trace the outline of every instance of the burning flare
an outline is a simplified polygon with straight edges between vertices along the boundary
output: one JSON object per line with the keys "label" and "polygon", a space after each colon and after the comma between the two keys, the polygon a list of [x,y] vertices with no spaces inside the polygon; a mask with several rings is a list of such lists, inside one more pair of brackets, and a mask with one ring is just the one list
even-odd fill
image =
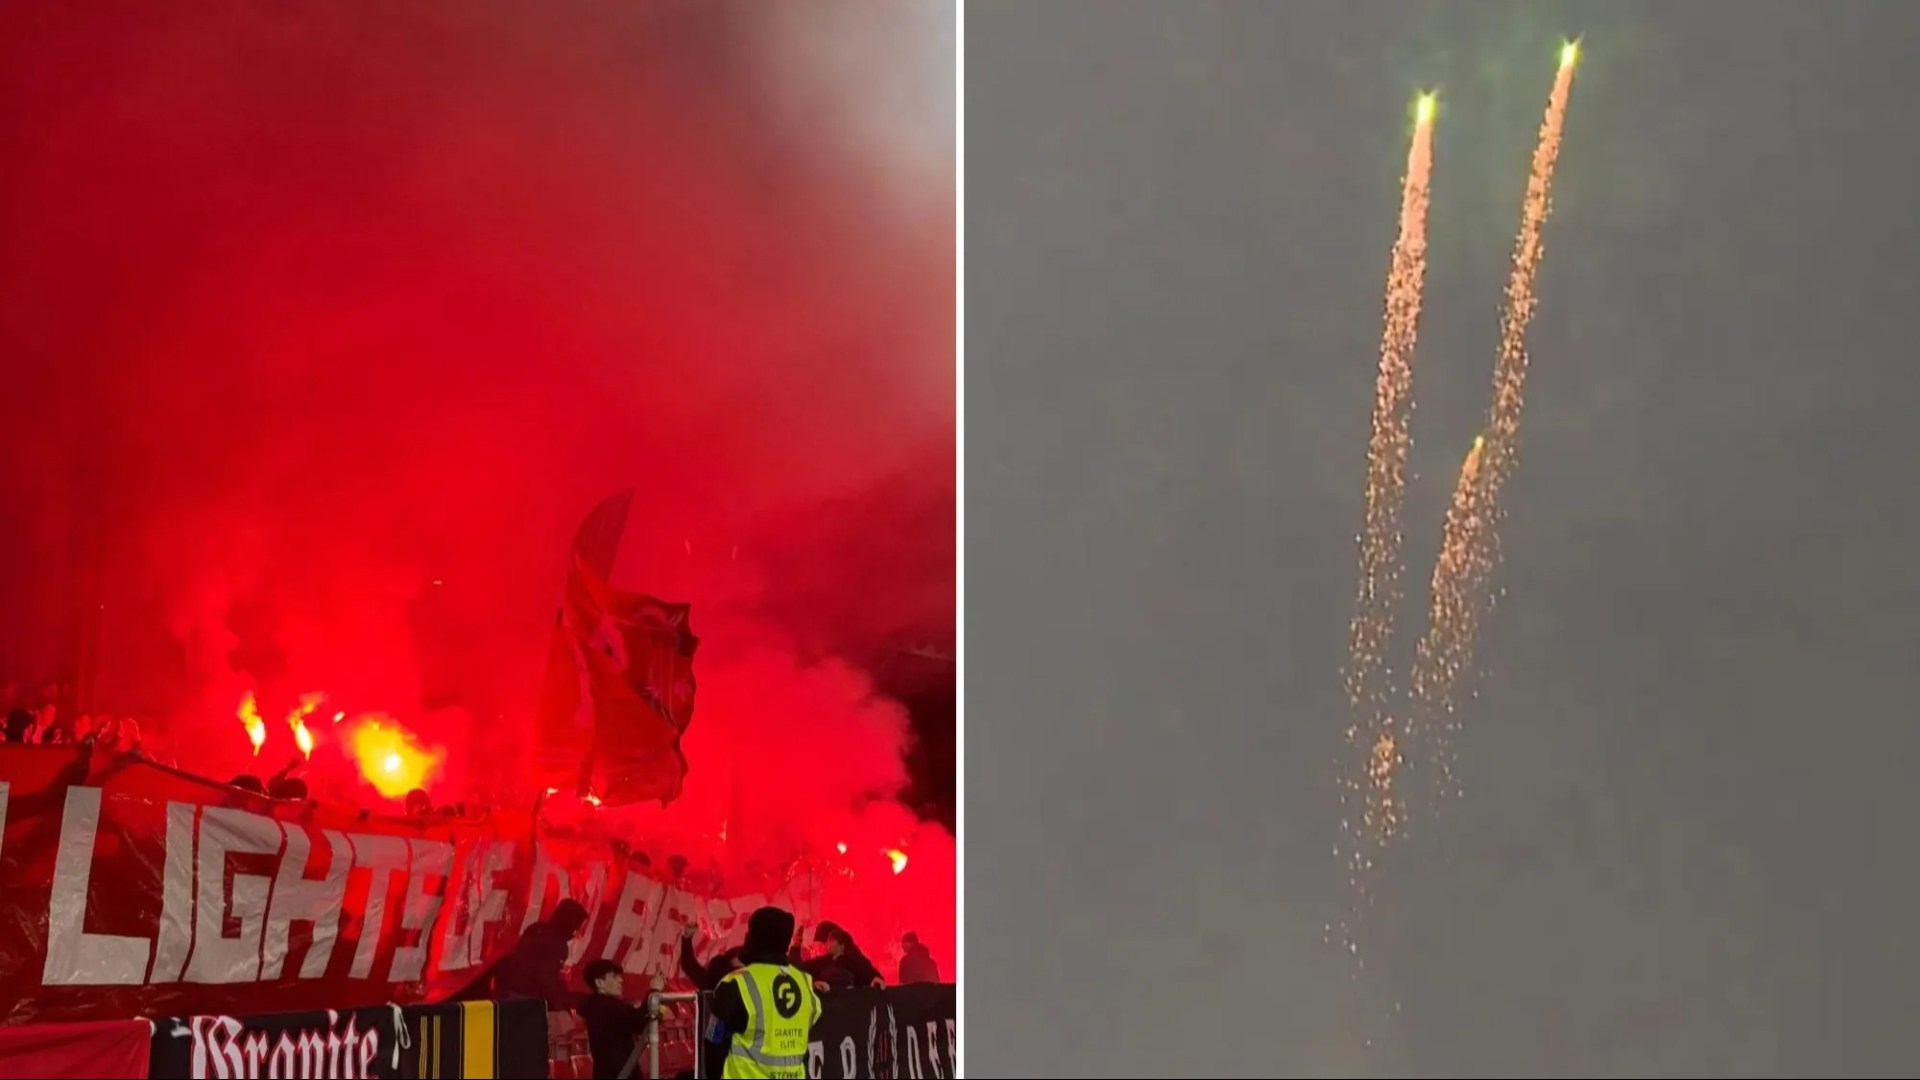
{"label": "burning flare", "polygon": [[267,734],[266,726],[259,713],[255,696],[252,691],[244,692],[235,713],[243,725],[255,756],[259,755],[265,743]]}
{"label": "burning flare", "polygon": [[347,733],[347,744],[364,778],[384,797],[398,800],[416,788],[425,788],[440,768],[445,754],[437,748],[424,747],[395,720],[379,714],[371,714],[355,720]]}
{"label": "burning flare", "polygon": [[314,736],[305,723],[305,719],[321,706],[326,700],[326,694],[315,692],[303,695],[294,709],[289,712],[287,719],[288,724],[293,733],[297,745],[304,757],[310,760],[315,746]]}

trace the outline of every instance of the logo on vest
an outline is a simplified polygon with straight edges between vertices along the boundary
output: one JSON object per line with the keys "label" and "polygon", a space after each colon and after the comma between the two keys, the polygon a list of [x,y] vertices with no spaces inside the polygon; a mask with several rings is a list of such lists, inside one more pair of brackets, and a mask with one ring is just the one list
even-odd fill
{"label": "logo on vest", "polygon": [[801,989],[793,976],[783,970],[772,982],[772,996],[775,1009],[782,1019],[791,1019],[797,1015],[800,1010],[802,999]]}

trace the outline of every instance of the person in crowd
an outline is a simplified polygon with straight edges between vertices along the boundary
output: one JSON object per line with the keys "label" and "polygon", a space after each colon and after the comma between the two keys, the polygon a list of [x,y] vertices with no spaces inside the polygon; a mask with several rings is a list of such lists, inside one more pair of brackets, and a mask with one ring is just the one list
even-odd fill
{"label": "person in crowd", "polygon": [[688,924],[682,931],[680,944],[679,967],[682,976],[698,990],[704,993],[713,990],[721,978],[740,967],[739,948],[723,950],[709,962],[703,964],[698,958],[693,942],[700,928],[695,924]]}
{"label": "person in crowd", "polygon": [[919,939],[916,932],[908,932],[901,939],[903,950],[899,971],[899,983],[903,985],[918,983],[938,983],[940,979],[938,967],[929,950]]}
{"label": "person in crowd", "polygon": [[[742,966],[740,947],[723,950],[707,963],[701,964],[694,946],[694,939],[698,932],[698,925],[690,924],[682,930],[679,964],[681,975],[699,991],[704,993],[713,991],[720,980]],[[701,1040],[699,1050],[705,1060],[702,1076],[718,1077],[723,1069],[729,1039],[722,1033],[718,1038],[709,1037]],[[716,1031],[709,1031],[711,1037]]]}
{"label": "person in crowd", "polygon": [[716,1037],[726,1042],[726,1055],[720,1075],[725,1080],[803,1080],[807,1075],[807,1049],[811,1030],[823,1011],[809,975],[789,964],[787,952],[796,928],[793,914],[777,907],[762,907],[751,914],[741,952],[742,967],[722,977],[711,998]]}
{"label": "person in crowd", "polygon": [[816,943],[824,943],[824,951],[803,965],[813,978],[835,988],[885,986],[884,980],[878,969],[863,953],[849,932],[832,921],[823,921],[816,930],[814,937]]}
{"label": "person in crowd", "polygon": [[433,808],[430,796],[422,789],[415,788],[407,793],[404,804],[407,817],[428,817],[432,815]]}
{"label": "person in crowd", "polygon": [[24,708],[14,708],[8,712],[5,727],[5,738],[7,742],[24,744],[33,742],[36,730],[36,721],[33,713]]}
{"label": "person in crowd", "polygon": [[589,920],[588,911],[577,900],[561,900],[549,917],[528,927],[514,947],[490,972],[494,995],[501,998],[515,997],[544,999],[551,1009],[565,1009],[572,1004],[574,996],[566,987],[563,977],[572,940],[585,928]]}
{"label": "person in crowd", "polygon": [[622,999],[623,974],[618,964],[608,959],[597,959],[585,965],[583,976],[588,991],[576,1007],[586,1025],[595,1080],[627,1080],[638,1076],[641,1041],[647,1022],[646,1011]]}
{"label": "person in crowd", "polygon": [[140,754],[143,750],[141,729],[136,719],[129,717],[111,717],[102,719],[95,727],[94,734],[96,744],[110,753],[123,754]]}
{"label": "person in crowd", "polygon": [[229,781],[230,786],[252,794],[263,796],[267,794],[266,784],[258,777],[250,774],[239,774]]}
{"label": "person in crowd", "polygon": [[75,742],[71,720],[61,720],[54,702],[43,699],[34,708],[37,723],[38,741],[44,745],[63,745]]}
{"label": "person in crowd", "polygon": [[267,791],[268,797],[276,800],[296,802],[308,800],[309,794],[308,786],[304,779],[297,776],[282,776],[275,779]]}

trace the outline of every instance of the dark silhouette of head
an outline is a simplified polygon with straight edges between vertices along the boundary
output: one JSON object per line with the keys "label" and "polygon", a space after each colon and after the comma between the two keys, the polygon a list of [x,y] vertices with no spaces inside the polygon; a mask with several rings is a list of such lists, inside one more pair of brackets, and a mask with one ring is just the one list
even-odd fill
{"label": "dark silhouette of head", "polygon": [[584,906],[577,901],[570,899],[565,899],[560,902],[546,921],[549,926],[569,939],[575,936],[588,923],[589,915]]}
{"label": "dark silhouette of head", "polygon": [[610,959],[595,959],[584,966],[582,974],[583,979],[589,991],[614,997],[620,997],[622,989],[622,971],[619,965]]}
{"label": "dark silhouette of head", "polygon": [[796,926],[795,917],[789,912],[776,907],[769,906],[756,909],[749,918],[745,940],[741,948],[742,963],[784,964],[788,962],[788,950],[793,938]]}

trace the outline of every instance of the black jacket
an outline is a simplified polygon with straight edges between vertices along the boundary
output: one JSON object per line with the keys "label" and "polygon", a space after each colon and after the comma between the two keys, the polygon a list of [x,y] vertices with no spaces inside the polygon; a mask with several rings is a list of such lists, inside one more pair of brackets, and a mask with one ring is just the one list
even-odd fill
{"label": "black jacket", "polygon": [[[634,1061],[646,1023],[645,1010],[618,998],[597,992],[586,995],[576,1007],[587,1027],[589,1046],[593,1060],[595,1080],[617,1080],[628,1061]],[[637,1066],[628,1076],[635,1077],[640,1074]]]}

